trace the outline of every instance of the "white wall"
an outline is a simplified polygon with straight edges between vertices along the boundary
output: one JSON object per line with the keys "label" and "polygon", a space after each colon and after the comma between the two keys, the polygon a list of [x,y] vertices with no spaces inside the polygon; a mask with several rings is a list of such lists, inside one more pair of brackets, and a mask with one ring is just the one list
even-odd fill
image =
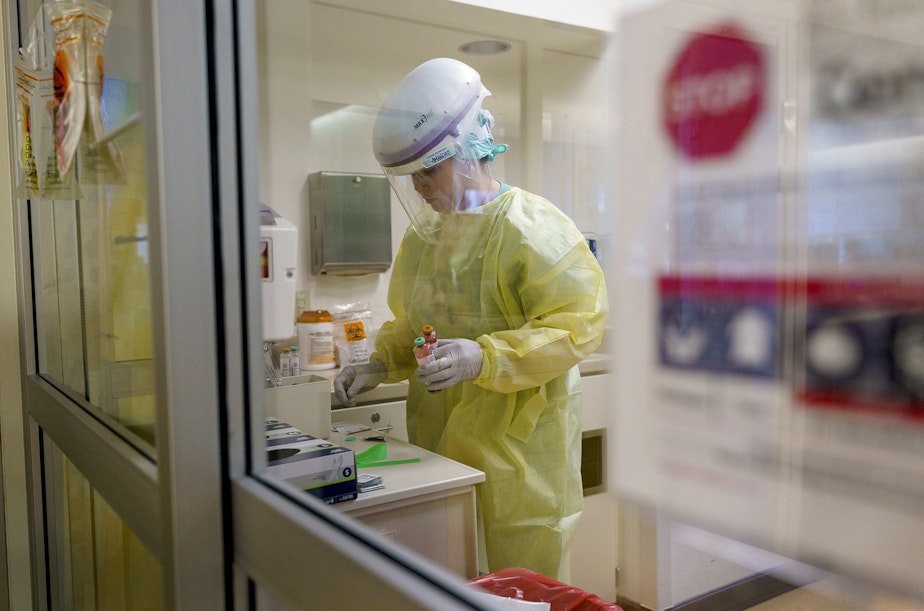
{"label": "white wall", "polygon": [[[372,105],[378,102],[386,79],[370,64],[343,64],[350,58],[341,58],[335,67],[317,66],[313,32],[322,16],[313,13],[314,5],[303,0],[280,0],[259,5],[264,27],[260,27],[261,125],[261,200],[300,228],[299,289],[310,289],[312,308],[329,308],[340,303],[368,301],[379,324],[388,316],[385,296],[389,273],[353,278],[311,276],[307,224],[307,177],[318,171],[343,171],[363,173],[381,173],[371,151]],[[404,214],[393,215],[393,243],[396,247],[408,223]]]}
{"label": "white wall", "polygon": [[[344,0],[341,7],[316,4],[306,0],[276,0],[258,5],[259,56],[261,109],[261,200],[300,227],[301,254],[297,288],[311,290],[311,307],[328,309],[344,303],[368,302],[373,310],[373,328],[391,318],[385,297],[391,272],[360,277],[312,276],[308,256],[307,176],[316,171],[382,173],[371,152],[371,129],[378,105],[402,76],[424,60],[439,56],[459,57],[477,68],[492,94],[484,104],[496,117],[495,140],[511,144],[509,151],[495,161],[493,171],[505,182],[526,188],[527,164],[536,164],[548,190],[532,188],[562,207],[586,232],[599,228],[599,188],[581,188],[599,167],[586,164],[589,135],[601,140],[608,129],[600,123],[606,90],[601,61],[590,57],[602,50],[603,34],[541,25],[547,32],[531,20],[446,3],[444,12],[461,11],[452,28],[412,18],[414,2],[390,3],[388,15],[374,14],[363,0]],[[462,56],[455,49],[465,41],[502,36],[514,46],[508,53],[494,57]],[[543,152],[559,150],[569,161],[567,182],[542,170]],[[392,238],[394,256],[409,221],[393,197]],[[541,127],[543,120],[555,126],[544,131],[544,146],[532,147],[527,144],[531,124]],[[529,48],[539,48],[534,64],[527,65]],[[540,95],[524,100],[527,82]],[[577,45],[582,47],[579,53],[557,52]],[[426,18],[438,19],[437,10]],[[596,101],[590,113],[588,100]]]}

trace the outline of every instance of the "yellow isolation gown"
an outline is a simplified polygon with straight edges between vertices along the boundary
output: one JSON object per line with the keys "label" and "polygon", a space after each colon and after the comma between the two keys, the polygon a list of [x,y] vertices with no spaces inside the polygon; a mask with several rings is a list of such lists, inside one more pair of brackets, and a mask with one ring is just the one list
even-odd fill
{"label": "yellow isolation gown", "polygon": [[[407,424],[410,442],[483,471],[487,480],[478,486],[477,501],[489,572],[517,565],[565,582],[570,579],[569,549],[583,506],[581,478],[581,382],[577,364],[600,345],[607,317],[607,297],[602,270],[574,223],[547,200],[517,188],[509,188],[483,207],[451,215],[441,229],[438,243],[425,242],[409,229],[397,253],[387,299],[395,319],[383,325],[376,339],[376,355],[388,365],[388,383],[408,379]],[[432,394],[416,380],[413,341],[425,323],[434,326],[440,338],[469,338],[483,347],[483,363],[478,377]]]}

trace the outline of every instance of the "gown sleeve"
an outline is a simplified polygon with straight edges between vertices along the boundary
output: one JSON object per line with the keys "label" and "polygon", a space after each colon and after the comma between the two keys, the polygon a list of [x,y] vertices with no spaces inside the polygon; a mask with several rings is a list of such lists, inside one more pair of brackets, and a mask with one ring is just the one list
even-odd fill
{"label": "gown sleeve", "polygon": [[502,393],[510,393],[542,385],[569,370],[598,348],[602,341],[608,313],[607,293],[602,269],[572,221],[548,202],[532,195],[535,200],[511,212],[506,220],[493,265],[498,275],[493,281],[500,301],[512,320],[517,312],[525,322],[517,328],[497,331],[476,338],[483,349],[482,369],[474,382],[480,387]]}

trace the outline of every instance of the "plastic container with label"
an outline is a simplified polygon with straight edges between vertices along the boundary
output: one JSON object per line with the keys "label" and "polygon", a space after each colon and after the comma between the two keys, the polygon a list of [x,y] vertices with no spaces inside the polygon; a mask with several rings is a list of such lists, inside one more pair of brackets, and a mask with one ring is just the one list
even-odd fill
{"label": "plastic container with label", "polygon": [[300,370],[305,371],[330,369],[335,367],[335,355],[332,316],[327,310],[312,310],[302,312],[297,318],[298,353],[300,358]]}

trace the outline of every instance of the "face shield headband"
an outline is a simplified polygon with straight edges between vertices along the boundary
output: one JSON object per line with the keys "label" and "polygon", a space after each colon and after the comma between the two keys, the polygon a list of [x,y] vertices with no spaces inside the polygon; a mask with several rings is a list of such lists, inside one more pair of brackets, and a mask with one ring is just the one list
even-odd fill
{"label": "face shield headband", "polygon": [[493,119],[477,103],[471,105],[463,118],[446,127],[440,134],[441,138],[418,158],[391,165],[382,164],[382,168],[417,234],[426,241],[435,242],[446,238],[443,230],[452,215],[461,212],[469,212],[487,202],[485,194],[478,191],[479,177],[483,171],[478,157],[484,157],[486,152],[493,158],[494,150],[504,146],[494,146],[491,138],[490,151],[483,150],[485,137],[490,137],[490,124]]}
{"label": "face shield headband", "polygon": [[[458,154],[464,154],[465,141],[461,139],[462,135],[471,133],[471,129],[477,121],[477,116],[480,110],[480,102],[488,92],[484,88],[479,95],[471,97],[464,105],[454,120],[450,120],[445,126],[437,126],[426,141],[416,140],[409,146],[401,150],[381,155],[380,164],[386,171],[396,175],[410,174],[433,166]],[[434,120],[433,116],[421,115],[414,127],[417,129],[426,127],[426,123]]]}

